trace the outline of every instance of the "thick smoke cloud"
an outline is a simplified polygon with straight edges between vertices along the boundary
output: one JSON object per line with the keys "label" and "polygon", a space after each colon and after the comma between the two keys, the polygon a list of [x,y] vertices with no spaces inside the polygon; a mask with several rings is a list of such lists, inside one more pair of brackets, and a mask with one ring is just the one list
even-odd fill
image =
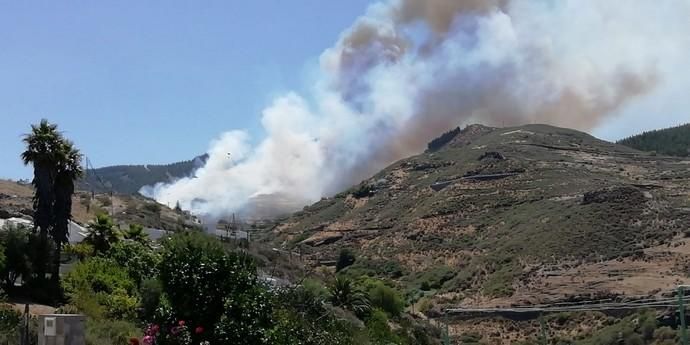
{"label": "thick smoke cloud", "polygon": [[[662,5],[652,1],[601,0],[401,0],[383,2],[371,6],[320,58],[319,78],[308,96],[291,93],[275,99],[263,112],[262,121],[267,136],[253,148],[245,131],[229,131],[211,144],[208,163],[192,177],[142,190],[161,202],[173,204],[179,201],[182,207],[203,215],[222,216],[230,212],[256,210],[280,212],[293,210],[358,181],[397,159],[422,151],[429,140],[451,127],[476,122],[491,125],[513,125],[537,122],[588,130],[596,127],[631,101],[675,77],[659,66],[678,56],[678,47],[689,48],[687,22],[690,15],[690,1],[668,0]],[[660,45],[659,41],[676,43]]]}

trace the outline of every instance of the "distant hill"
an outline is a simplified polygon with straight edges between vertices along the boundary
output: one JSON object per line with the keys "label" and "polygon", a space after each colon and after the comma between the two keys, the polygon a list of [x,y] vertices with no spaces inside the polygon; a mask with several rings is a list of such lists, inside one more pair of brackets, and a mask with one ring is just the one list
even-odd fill
{"label": "distant hill", "polygon": [[104,193],[112,191],[117,194],[136,194],[143,186],[152,185],[161,182],[166,182],[188,176],[204,164],[209,155],[203,155],[190,160],[164,165],[126,165],[112,166],[95,169],[88,169],[84,178],[79,182],[77,187],[79,190],[92,191],[99,193]]}
{"label": "distant hill", "polygon": [[687,124],[669,128],[650,131],[618,141],[617,143],[623,145],[643,151],[653,151],[660,154],[673,156],[686,157],[690,155],[690,124]]}

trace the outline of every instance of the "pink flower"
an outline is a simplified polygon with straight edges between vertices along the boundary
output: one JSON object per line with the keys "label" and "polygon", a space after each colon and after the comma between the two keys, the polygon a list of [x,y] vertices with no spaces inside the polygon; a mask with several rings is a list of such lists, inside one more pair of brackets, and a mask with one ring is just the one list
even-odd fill
{"label": "pink flower", "polygon": [[153,345],[154,341],[154,337],[148,335],[144,337],[143,340],[144,345]]}
{"label": "pink flower", "polygon": [[160,329],[158,325],[154,324],[153,324],[149,326],[146,332],[147,335],[154,336],[157,334],[158,334],[159,330]]}
{"label": "pink flower", "polygon": [[202,326],[199,326],[195,328],[195,332],[196,334],[200,334],[204,332],[204,330]]}
{"label": "pink flower", "polygon": [[179,326],[181,327],[185,326],[185,322],[184,320],[180,320],[178,323]]}

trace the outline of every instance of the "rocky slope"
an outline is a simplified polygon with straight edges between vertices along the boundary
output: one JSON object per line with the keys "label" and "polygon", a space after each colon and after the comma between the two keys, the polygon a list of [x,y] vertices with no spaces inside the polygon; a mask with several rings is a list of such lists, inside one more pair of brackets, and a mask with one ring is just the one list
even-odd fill
{"label": "rocky slope", "polygon": [[423,295],[431,296],[438,309],[452,305],[493,306],[547,302],[596,295],[621,294],[648,295],[666,292],[680,282],[689,282],[686,268],[690,262],[690,249],[683,240],[684,232],[690,225],[690,160],[660,156],[599,140],[582,132],[543,125],[530,125],[512,128],[495,128],[473,125],[449,135],[432,151],[396,162],[376,175],[349,190],[305,208],[274,229],[274,241],[285,248],[301,252],[312,266],[333,262],[342,248],[352,248],[357,254],[357,262],[346,270],[355,275],[366,274],[386,277],[397,281],[413,300]]}

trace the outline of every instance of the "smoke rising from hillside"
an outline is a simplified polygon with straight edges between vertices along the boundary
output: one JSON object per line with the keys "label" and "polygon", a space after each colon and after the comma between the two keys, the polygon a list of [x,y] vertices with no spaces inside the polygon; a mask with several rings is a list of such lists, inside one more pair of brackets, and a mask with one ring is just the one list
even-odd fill
{"label": "smoke rising from hillside", "polygon": [[644,95],[672,76],[658,66],[675,61],[682,50],[688,48],[690,4],[683,0],[670,0],[663,3],[625,0],[566,0],[562,1],[508,0],[402,0],[382,2],[371,6],[320,58],[319,77],[308,96],[290,93],[276,99],[262,112],[262,123],[267,136],[252,147],[246,131],[231,131],[223,134],[211,144],[208,163],[191,177],[169,184],[161,184],[141,191],[164,203],[176,203],[196,213],[217,216],[257,206],[278,212],[291,210],[357,182],[398,159],[422,151],[429,140],[452,127],[475,122],[491,125],[513,125],[536,122],[587,130],[592,129],[638,96]]}

